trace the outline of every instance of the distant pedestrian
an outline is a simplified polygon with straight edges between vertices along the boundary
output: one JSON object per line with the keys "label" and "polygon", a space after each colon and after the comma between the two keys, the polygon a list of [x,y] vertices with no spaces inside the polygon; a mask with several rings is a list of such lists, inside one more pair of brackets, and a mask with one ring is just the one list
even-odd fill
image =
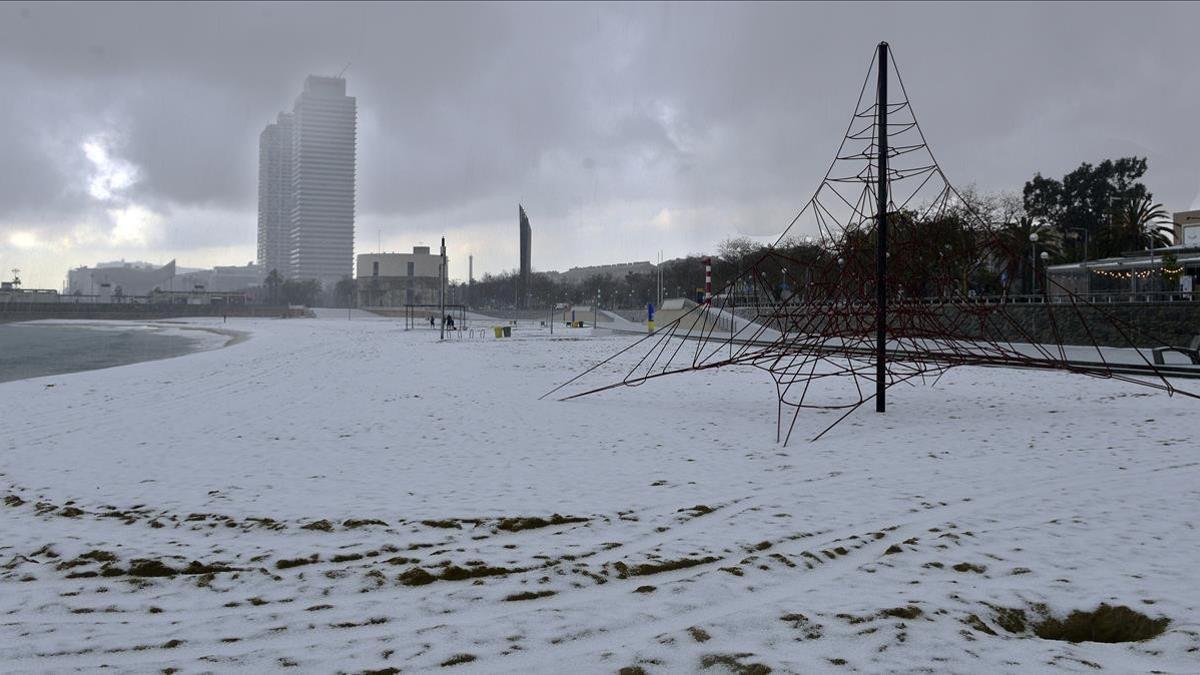
{"label": "distant pedestrian", "polygon": [[435,326],[435,318],[431,315],[429,318],[429,323],[431,327],[431,328]]}
{"label": "distant pedestrian", "polygon": [[455,326],[454,320],[451,315],[446,315],[445,320],[445,324],[449,330],[453,330]]}

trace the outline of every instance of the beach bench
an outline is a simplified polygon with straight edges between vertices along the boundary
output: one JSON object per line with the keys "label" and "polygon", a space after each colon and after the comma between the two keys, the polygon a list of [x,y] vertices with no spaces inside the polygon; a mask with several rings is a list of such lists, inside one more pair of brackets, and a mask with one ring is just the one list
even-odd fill
{"label": "beach bench", "polygon": [[1187,356],[1193,365],[1200,365],[1200,335],[1196,335],[1191,341],[1188,347],[1181,347],[1171,346],[1157,347],[1152,350],[1154,363],[1157,365],[1165,365],[1164,354],[1168,352],[1178,353]]}

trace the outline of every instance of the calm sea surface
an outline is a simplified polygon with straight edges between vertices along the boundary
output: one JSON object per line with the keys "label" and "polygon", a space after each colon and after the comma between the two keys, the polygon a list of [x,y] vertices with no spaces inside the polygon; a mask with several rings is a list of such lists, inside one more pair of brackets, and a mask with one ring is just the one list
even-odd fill
{"label": "calm sea surface", "polygon": [[201,339],[170,334],[139,324],[125,326],[99,325],[89,326],[77,325],[8,323],[0,325],[0,382],[109,367],[181,355],[199,348]]}

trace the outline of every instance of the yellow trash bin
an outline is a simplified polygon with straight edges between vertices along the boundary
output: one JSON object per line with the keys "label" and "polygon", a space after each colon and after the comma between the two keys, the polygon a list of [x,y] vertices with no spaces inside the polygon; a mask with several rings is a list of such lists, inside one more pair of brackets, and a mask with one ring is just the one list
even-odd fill
{"label": "yellow trash bin", "polygon": [[495,338],[500,338],[504,337],[504,331],[502,327],[498,326],[494,326],[494,332]]}

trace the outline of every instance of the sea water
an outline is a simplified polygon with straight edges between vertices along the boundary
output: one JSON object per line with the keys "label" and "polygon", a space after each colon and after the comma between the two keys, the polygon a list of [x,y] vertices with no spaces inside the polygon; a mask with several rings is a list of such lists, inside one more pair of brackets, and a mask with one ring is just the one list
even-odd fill
{"label": "sea water", "polygon": [[165,332],[159,328],[135,323],[124,325],[112,324],[9,323],[0,325],[0,382],[109,367],[182,355],[200,348],[203,342],[200,338]]}

